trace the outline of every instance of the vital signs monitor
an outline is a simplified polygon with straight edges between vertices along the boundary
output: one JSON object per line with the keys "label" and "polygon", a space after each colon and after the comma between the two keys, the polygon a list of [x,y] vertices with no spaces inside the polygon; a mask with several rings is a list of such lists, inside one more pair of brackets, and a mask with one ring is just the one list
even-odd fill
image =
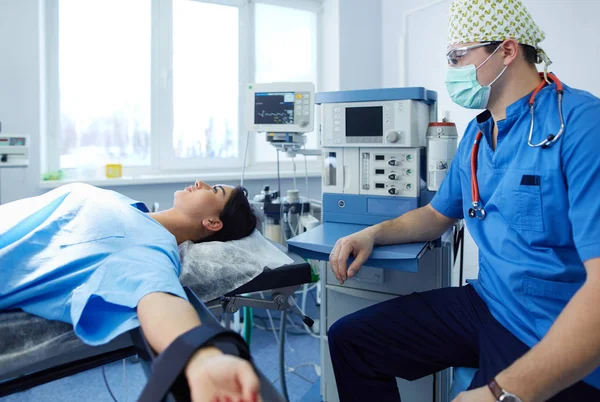
{"label": "vital signs monitor", "polygon": [[314,125],[314,83],[282,83],[252,84],[248,85],[247,104],[247,121],[249,131],[262,132],[277,132],[304,133],[313,131]]}

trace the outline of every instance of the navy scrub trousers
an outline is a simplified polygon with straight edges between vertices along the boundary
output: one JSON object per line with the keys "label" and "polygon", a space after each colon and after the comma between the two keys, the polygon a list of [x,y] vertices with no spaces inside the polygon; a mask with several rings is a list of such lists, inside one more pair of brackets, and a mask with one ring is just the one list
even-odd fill
{"label": "navy scrub trousers", "polygon": [[[493,318],[484,302],[471,285],[458,288],[446,288],[404,296],[375,305],[342,318],[332,325],[328,333],[329,345],[340,401],[401,401],[395,379],[415,380],[450,367],[470,367],[479,369],[469,389],[484,386],[501,371],[527,352],[529,348]],[[580,381],[550,399],[551,402],[600,401],[600,390]]]}

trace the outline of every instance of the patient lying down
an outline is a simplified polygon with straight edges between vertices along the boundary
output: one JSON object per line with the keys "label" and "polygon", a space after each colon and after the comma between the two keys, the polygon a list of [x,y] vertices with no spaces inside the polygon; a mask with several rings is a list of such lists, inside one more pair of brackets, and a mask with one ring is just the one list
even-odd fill
{"label": "patient lying down", "polygon": [[[140,325],[151,346],[160,353],[180,335],[200,324],[199,318],[186,297],[178,278],[181,267],[177,245],[189,240],[196,242],[236,240],[249,235],[255,229],[256,221],[243,188],[222,185],[210,186],[198,180],[195,184],[175,193],[173,209],[151,214],[145,206],[118,193],[83,184],[66,185],[40,196],[21,200],[0,206],[0,310],[19,308],[29,313],[49,319],[71,323],[77,336],[90,346],[103,344]],[[220,398],[254,400],[258,389],[258,380],[249,363],[237,358],[223,355],[218,349],[209,347],[198,350],[185,369],[194,402]]]}

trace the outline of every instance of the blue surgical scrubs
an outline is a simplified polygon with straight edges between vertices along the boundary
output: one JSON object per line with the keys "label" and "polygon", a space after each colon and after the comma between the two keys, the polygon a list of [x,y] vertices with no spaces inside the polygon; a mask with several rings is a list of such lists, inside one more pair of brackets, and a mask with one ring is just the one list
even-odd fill
{"label": "blue surgical scrubs", "polygon": [[185,294],[179,282],[180,264],[177,244],[173,235],[149,216],[145,206],[118,193],[83,184],[69,184],[42,195],[0,206],[0,310],[19,309],[49,319],[71,323],[77,336],[84,342],[91,345],[105,344],[120,334],[139,326],[136,307],[141,298],[152,292],[165,292],[185,298]]}
{"label": "blue surgical scrubs", "polygon": [[[467,128],[449,173],[431,204],[437,211],[451,218],[466,218],[466,224],[479,249],[479,277],[472,284],[495,318],[526,345],[532,347],[542,339],[565,306],[586,280],[585,261],[600,256],[600,100],[592,94],[565,86],[563,105],[565,130],[561,138],[548,149],[529,147],[527,141],[531,121],[527,96],[507,107],[505,120],[494,122],[488,110],[479,115]],[[556,86],[552,84],[545,87],[535,98],[535,122],[532,143],[539,143],[551,133],[557,134],[560,125],[557,103]],[[471,155],[473,142],[479,129],[483,134],[477,157],[477,175],[481,200],[488,216],[483,220],[468,218],[468,210],[471,206]],[[596,370],[584,381],[600,389],[600,370]],[[498,128],[497,148],[491,149],[493,124]]]}

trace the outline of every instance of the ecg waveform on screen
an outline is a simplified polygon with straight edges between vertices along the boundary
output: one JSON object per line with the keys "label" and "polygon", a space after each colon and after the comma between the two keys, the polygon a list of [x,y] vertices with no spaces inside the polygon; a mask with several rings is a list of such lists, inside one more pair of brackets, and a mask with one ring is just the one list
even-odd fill
{"label": "ecg waveform on screen", "polygon": [[255,124],[292,124],[294,120],[294,106],[295,104],[292,95],[291,99],[286,99],[287,94],[279,93],[262,94],[255,97],[255,117],[254,115]]}
{"label": "ecg waveform on screen", "polygon": [[293,122],[293,111],[275,112],[269,112],[265,110],[257,111],[256,112],[257,119],[262,123],[265,124],[289,124]]}
{"label": "ecg waveform on screen", "polygon": [[270,113],[265,111],[261,111],[256,114],[260,116],[261,117],[271,117],[278,118],[276,117],[284,118],[289,117],[289,113],[285,112],[281,113]]}

